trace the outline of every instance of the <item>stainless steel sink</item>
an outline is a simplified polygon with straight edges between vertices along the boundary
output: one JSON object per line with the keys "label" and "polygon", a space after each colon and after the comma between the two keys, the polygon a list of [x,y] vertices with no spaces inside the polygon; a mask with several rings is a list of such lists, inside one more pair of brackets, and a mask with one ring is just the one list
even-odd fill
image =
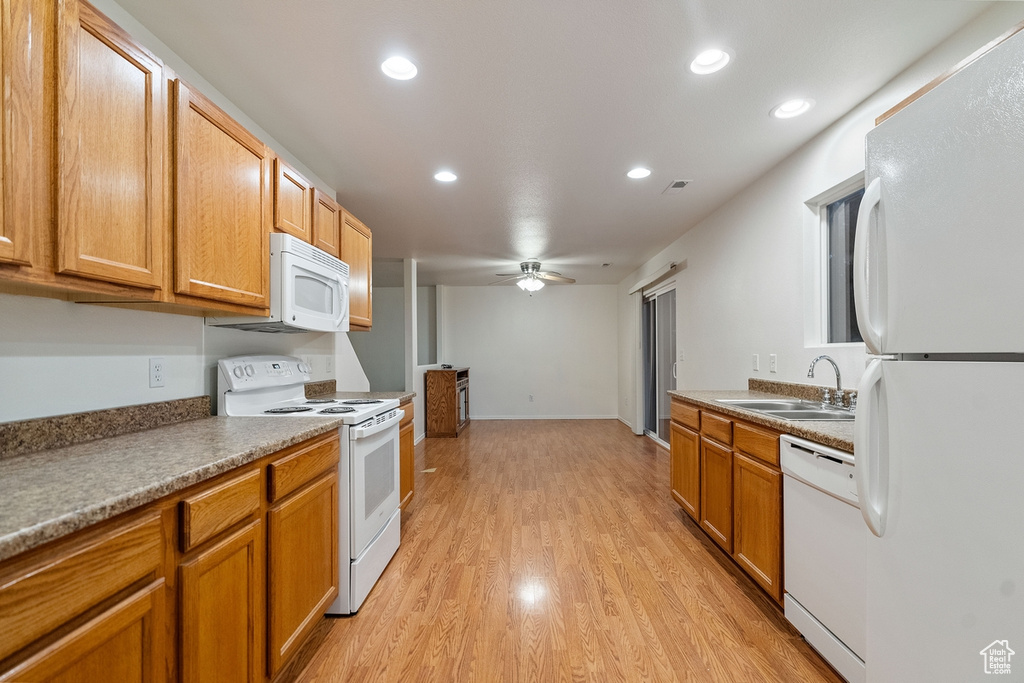
{"label": "stainless steel sink", "polygon": [[847,410],[835,409],[824,409],[820,408],[817,410],[763,410],[758,412],[788,420],[846,421],[851,421],[855,419],[855,414]]}
{"label": "stainless steel sink", "polygon": [[787,420],[805,420],[846,421],[853,420],[855,416],[852,412],[838,408],[823,407],[821,403],[794,399],[717,399],[716,402],[733,407],[752,411]]}
{"label": "stainless steel sink", "polygon": [[821,403],[804,401],[797,399],[717,399],[716,402],[739,408],[756,411],[785,410],[821,410]]}

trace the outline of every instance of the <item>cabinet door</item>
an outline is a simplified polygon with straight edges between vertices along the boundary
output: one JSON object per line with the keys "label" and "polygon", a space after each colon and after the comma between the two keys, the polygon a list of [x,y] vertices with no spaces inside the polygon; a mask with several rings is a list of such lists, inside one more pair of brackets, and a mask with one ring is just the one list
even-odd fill
{"label": "cabinet door", "polygon": [[736,452],[734,456],[734,558],[754,580],[758,583],[777,601],[782,600],[781,561],[782,538],[781,529],[782,505],[781,472]]}
{"label": "cabinet door", "polygon": [[0,674],[0,681],[84,683],[155,683],[165,679],[164,658],[164,606],[165,584],[162,578],[115,604],[78,628],[63,636],[15,668]]}
{"label": "cabinet door", "polygon": [[399,435],[400,461],[400,492],[401,502],[400,507],[404,510],[414,495],[415,463],[414,427],[411,421],[401,428]]}
{"label": "cabinet door", "polygon": [[274,227],[277,231],[290,234],[306,242],[312,242],[312,203],[313,189],[309,182],[280,158],[275,158],[274,204]]}
{"label": "cabinet door", "polygon": [[313,245],[334,256],[340,258],[341,252],[341,230],[343,210],[341,206],[325,193],[315,189],[312,222]]}
{"label": "cabinet door", "polygon": [[674,422],[670,422],[671,471],[672,496],[695,521],[700,521],[700,438],[697,433]]}
{"label": "cabinet door", "polygon": [[211,102],[179,79],[176,83],[176,113],[175,264],[175,292],[196,297],[266,309],[268,305],[269,275],[269,240],[271,207],[269,151],[261,142]]}
{"label": "cabinet door", "polygon": [[60,3],[58,113],[60,159],[58,176],[57,271],[112,282],[156,289],[161,285],[165,228],[163,220],[164,150],[166,111],[161,63],[114,24],[85,2],[70,0]]}
{"label": "cabinet door", "polygon": [[733,519],[732,452],[716,443],[707,439],[701,439],[701,453],[700,524],[726,552],[732,553],[732,523]]}
{"label": "cabinet door", "polygon": [[198,682],[221,683],[262,681],[258,624],[262,621],[260,597],[262,593],[260,539],[260,524],[257,520],[179,566],[181,601],[180,606],[181,680],[186,683]]}
{"label": "cabinet door", "polygon": [[350,266],[350,286],[349,291],[350,313],[350,328],[368,330],[372,324],[372,235],[369,229],[345,210],[342,221],[341,259]]}
{"label": "cabinet door", "polygon": [[35,102],[41,89],[42,41],[33,41],[33,21],[38,25],[41,20],[33,17],[39,3],[22,0],[1,0],[0,5],[0,76],[4,85],[0,92],[0,197],[0,262],[32,266],[32,228],[34,219],[33,178],[37,164],[45,164],[45,158],[36,158],[34,142],[44,134],[42,116],[34,116]]}
{"label": "cabinet door", "polygon": [[268,674],[272,679],[295,653],[338,594],[339,578],[338,533],[338,474],[334,471],[273,506],[268,513],[268,615]]}

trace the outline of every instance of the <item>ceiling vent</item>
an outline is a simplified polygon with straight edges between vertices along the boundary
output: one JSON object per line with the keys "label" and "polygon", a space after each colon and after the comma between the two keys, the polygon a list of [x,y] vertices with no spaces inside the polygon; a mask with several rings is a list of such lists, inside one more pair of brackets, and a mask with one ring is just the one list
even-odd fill
{"label": "ceiling vent", "polygon": [[674,194],[678,193],[685,187],[693,181],[689,180],[676,180],[671,183],[668,186],[663,192],[662,194]]}

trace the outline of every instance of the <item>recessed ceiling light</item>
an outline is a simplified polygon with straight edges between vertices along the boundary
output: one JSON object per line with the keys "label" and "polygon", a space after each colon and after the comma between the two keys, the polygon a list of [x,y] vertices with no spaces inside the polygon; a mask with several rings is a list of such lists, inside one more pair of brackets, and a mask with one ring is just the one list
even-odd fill
{"label": "recessed ceiling light", "polygon": [[408,80],[414,78],[418,72],[417,67],[411,61],[404,57],[398,56],[394,56],[385,60],[381,65],[382,71],[389,77],[399,80]]}
{"label": "recessed ceiling light", "polygon": [[441,171],[433,175],[435,179],[441,182],[452,182],[456,180],[457,176],[453,173],[449,171]]}
{"label": "recessed ceiling light", "polygon": [[713,73],[718,71],[725,67],[729,62],[731,58],[730,53],[724,50],[715,48],[707,50],[699,54],[690,64],[690,70],[697,74],[704,75]]}
{"label": "recessed ceiling light", "polygon": [[814,104],[814,101],[809,99],[798,99],[800,98],[787,101],[777,106],[771,110],[771,115],[776,118],[783,119],[793,118],[807,112]]}
{"label": "recessed ceiling light", "polygon": [[648,168],[638,167],[631,170],[627,173],[627,176],[633,179],[642,179],[647,177],[651,175],[651,172]]}

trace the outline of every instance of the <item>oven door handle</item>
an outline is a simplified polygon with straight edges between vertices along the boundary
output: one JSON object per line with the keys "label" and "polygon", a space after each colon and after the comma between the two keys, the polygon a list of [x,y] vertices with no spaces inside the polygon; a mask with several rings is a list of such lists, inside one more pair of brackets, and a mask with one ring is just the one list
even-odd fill
{"label": "oven door handle", "polygon": [[398,409],[394,417],[391,417],[384,421],[379,423],[375,423],[365,427],[358,426],[350,428],[350,439],[356,440],[368,437],[383,431],[400,422],[404,415],[404,410]]}

